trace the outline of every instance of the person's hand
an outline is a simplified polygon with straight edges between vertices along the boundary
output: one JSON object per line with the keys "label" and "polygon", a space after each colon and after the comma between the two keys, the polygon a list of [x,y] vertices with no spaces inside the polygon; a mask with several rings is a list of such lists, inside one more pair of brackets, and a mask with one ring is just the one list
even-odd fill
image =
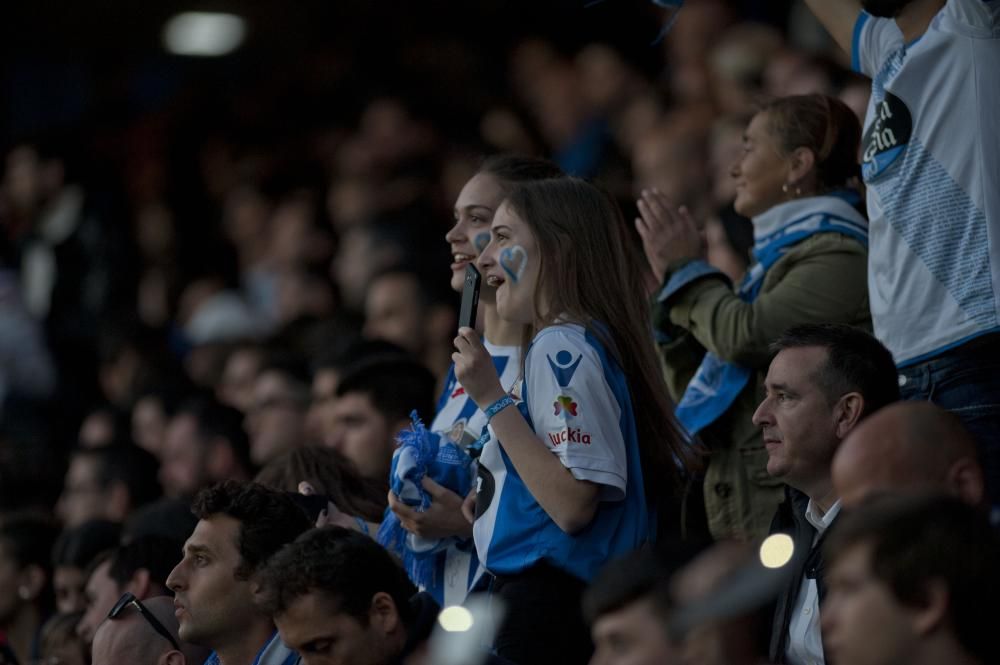
{"label": "person's hand", "polygon": [[[359,531],[361,530],[357,519],[343,512],[335,505],[333,501],[328,500],[326,509],[322,510],[319,514],[314,527],[321,528],[327,526],[339,526]],[[308,481],[301,481],[298,486],[299,494],[310,496],[317,494],[315,490]]]}
{"label": "person's hand", "polygon": [[388,495],[389,507],[398,517],[403,528],[415,535],[428,539],[437,539],[454,536],[469,538],[472,533],[471,525],[462,512],[463,497],[444,487],[425,475],[421,485],[431,495],[432,501],[426,510],[421,512],[401,502],[391,490]]}
{"label": "person's hand", "polygon": [[477,496],[475,488],[473,488],[466,497],[462,504],[461,509],[463,515],[470,525],[474,523],[476,510],[476,500]]}
{"label": "person's hand", "polygon": [[664,195],[656,189],[643,190],[637,203],[640,216],[635,222],[649,264],[658,285],[662,283],[669,263],[681,259],[701,257],[704,253],[704,243],[702,235],[686,207],[675,208]]}
{"label": "person's hand", "polygon": [[451,355],[455,365],[455,375],[469,397],[483,410],[505,394],[502,387],[492,358],[482,343],[476,331],[471,328],[464,327],[459,329],[458,335],[454,341],[456,352]]}

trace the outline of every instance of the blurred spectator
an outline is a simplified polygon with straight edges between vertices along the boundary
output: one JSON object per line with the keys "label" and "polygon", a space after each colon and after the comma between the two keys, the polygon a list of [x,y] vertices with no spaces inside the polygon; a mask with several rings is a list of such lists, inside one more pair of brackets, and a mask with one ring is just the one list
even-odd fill
{"label": "blurred spectator", "polygon": [[365,361],[369,358],[388,356],[407,357],[409,353],[401,347],[385,340],[367,340],[357,339],[323,349],[312,361],[312,378],[310,407],[307,413],[307,434],[310,441],[322,445],[329,440],[336,428],[334,408],[337,388],[342,373],[353,364]]}
{"label": "blurred spectator", "polygon": [[92,560],[105,551],[117,546],[121,529],[120,524],[103,520],[89,520],[76,527],[63,529],[54,545],[52,554],[53,576],[53,584],[57,612],[67,614],[83,610],[87,606],[84,591],[87,580],[85,574]]}
{"label": "blurred spectator", "polygon": [[337,398],[332,408],[332,436],[324,443],[351,461],[363,477],[380,482],[387,482],[397,433],[411,424],[410,415],[414,410],[425,424],[433,417],[435,379],[425,367],[411,358],[373,358],[367,361],[351,366],[340,379],[336,392]]}
{"label": "blurred spectator", "polygon": [[142,599],[171,593],[166,586],[166,580],[171,570],[181,557],[181,543],[169,538],[154,536],[145,536],[114,548],[94,566],[86,582],[86,611],[76,629],[87,645],[91,645],[96,630],[104,620],[117,599],[125,592],[129,592]]}
{"label": "blurred spectator", "polygon": [[90,660],[85,644],[76,632],[76,627],[83,614],[82,610],[70,613],[60,613],[53,616],[43,625],[39,640],[39,652],[40,658],[37,662],[41,665],[90,665]]}
{"label": "blurred spectator", "polygon": [[175,594],[176,615],[180,623],[179,634],[184,641],[212,649],[215,660],[222,663],[257,663],[261,665],[282,665],[293,655],[274,634],[274,626],[269,615],[255,608],[253,575],[275,552],[312,526],[304,513],[288,496],[257,484],[228,481],[202,491],[195,500],[192,511],[200,518],[194,532],[184,545],[184,556],[170,574],[166,584]]}
{"label": "blurred spectator", "polygon": [[667,589],[669,573],[650,550],[643,550],[608,565],[585,592],[583,599],[584,616],[590,625],[595,650],[591,665],[652,665],[681,662],[679,649],[668,633],[667,624],[672,605]]}
{"label": "blurred spectator", "polygon": [[210,397],[193,398],[179,407],[167,427],[161,458],[159,478],[167,497],[191,500],[200,489],[224,480],[249,480],[252,474],[249,439],[243,428],[243,415],[234,408],[220,404]]}
{"label": "blurred spectator", "polygon": [[157,478],[158,464],[155,457],[143,449],[130,445],[114,445],[109,447],[90,449],[79,449],[72,453],[63,492],[56,507],[56,513],[67,527],[74,527],[92,519],[103,519],[115,522],[122,522],[132,510],[161,496],[161,488]]}
{"label": "blurred spectator", "polygon": [[985,664],[997,662],[1000,652],[995,632],[1000,616],[995,604],[983,601],[1000,594],[1000,576],[996,564],[1000,557],[997,536],[981,514],[956,498],[930,497],[887,498],[869,503],[845,515],[826,545],[828,596],[822,608],[824,639],[831,656],[839,663],[935,665],[941,663]]}
{"label": "blurred spectator", "polygon": [[154,387],[140,390],[131,411],[131,439],[139,446],[162,460],[164,440],[169,420],[175,415],[179,403],[192,388],[186,383],[172,384],[162,383]]}
{"label": "blurred spectator", "polygon": [[454,304],[456,300],[443,275],[431,277],[428,270],[396,266],[387,269],[373,276],[369,284],[365,301],[365,320],[364,333],[367,338],[385,340],[401,346],[423,362],[437,377],[445,374],[450,362],[454,333],[457,328],[457,317]]}
{"label": "blurred spectator", "polygon": [[52,586],[51,552],[57,533],[56,528],[45,519],[25,514],[6,517],[0,524],[0,634],[4,635],[0,644],[6,644],[20,663],[32,663],[38,658],[39,634],[42,625],[54,609]]}
{"label": "blurred spectator", "polygon": [[128,544],[135,540],[148,536],[154,536],[182,542],[189,537],[198,521],[190,511],[190,501],[181,499],[162,498],[145,505],[132,512],[123,525],[121,540],[122,544]]}
{"label": "blurred spectator", "polygon": [[281,453],[305,444],[305,425],[309,399],[309,378],[307,369],[301,361],[293,357],[276,357],[263,364],[254,382],[253,399],[245,418],[245,427],[250,439],[250,458],[255,465],[263,465]]}
{"label": "blurred spectator", "polygon": [[976,444],[957,416],[932,404],[923,402],[907,402],[889,405],[864,421],[844,440],[833,459],[832,478],[837,493],[846,508],[858,506],[869,496],[884,493],[909,493],[935,491],[950,494],[973,506],[982,507],[985,499],[983,472],[978,460]]}
{"label": "blurred spectator", "polygon": [[[44,336],[44,331],[29,314],[21,301],[21,296],[18,290],[17,276],[7,265],[6,251],[0,250],[0,340],[0,409],[6,404],[9,397],[38,401],[49,398],[56,389],[56,370]],[[17,417],[15,412],[4,415],[8,418]],[[0,233],[0,243],[4,234]]]}
{"label": "blurred spectator", "polygon": [[753,423],[761,428],[767,453],[767,474],[786,483],[785,496],[771,524],[770,533],[789,533],[794,542],[795,555],[791,577],[777,604],[772,624],[769,657],[774,664],[824,660],[824,651],[819,628],[819,612],[826,590],[816,572],[822,569],[822,541],[840,513],[841,504],[831,480],[831,462],[839,445],[861,420],[900,398],[892,356],[876,339],[864,331],[844,325],[810,324],[789,328],[771,347],[777,352],[764,380],[765,397],[753,415]]}
{"label": "blurred spectator", "polygon": [[703,260],[702,240],[690,211],[660,191],[644,190],[638,203],[641,217],[636,222],[656,284],[663,284],[657,297],[660,309],[656,317],[669,391],[677,401],[677,417],[687,430],[705,443],[709,454],[704,483],[704,497],[710,531],[715,537],[750,538],[763,535],[782,495],[781,487],[765,473],[767,453],[749,417],[762,397],[760,381],[770,359],[768,344],[792,324],[835,322],[866,326],[869,319],[865,274],[867,222],[854,208],[858,194],[849,188],[855,173],[860,128],[851,111],[835,99],[816,95],[774,99],[753,117],[744,134],[742,158],[731,167],[736,186],[735,212],[753,219],[755,262],[735,290],[726,275]]}
{"label": "blurred spectator", "polygon": [[251,342],[242,342],[236,344],[226,360],[221,379],[216,388],[217,397],[222,402],[239,410],[245,414],[249,413],[253,402],[254,383],[266,359],[266,353],[262,345]]}
{"label": "blurred spectator", "polygon": [[[743,590],[737,576],[746,574],[747,568],[753,566],[758,555],[757,549],[746,543],[731,541],[721,541],[701,553],[674,575],[670,582],[671,596],[678,607],[676,619],[686,619],[685,613],[701,610],[702,616],[696,625],[683,633],[678,649],[680,656],[677,662],[686,665],[761,665],[767,661],[767,638],[771,605],[776,588],[772,585],[753,590],[752,594]],[[755,569],[750,575],[761,576]]]}

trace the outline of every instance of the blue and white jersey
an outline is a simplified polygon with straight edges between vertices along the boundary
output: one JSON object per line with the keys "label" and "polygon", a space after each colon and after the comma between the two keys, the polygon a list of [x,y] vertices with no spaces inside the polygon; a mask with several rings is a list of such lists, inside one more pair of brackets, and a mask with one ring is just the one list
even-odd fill
{"label": "blue and white jersey", "polygon": [[474,538],[480,561],[494,574],[515,574],[543,560],[582,579],[590,580],[607,561],[629,552],[650,539],[653,521],[646,505],[635,422],[628,387],[622,371],[597,340],[578,325],[563,324],[542,329],[527,351],[520,407],[539,440],[577,479],[591,481],[601,486],[600,503],[591,525],[573,535],[567,534],[555,524],[530,493],[491,429],[480,458]]}
{"label": "blue and white jersey", "polygon": [[915,363],[1000,327],[1000,124],[1000,3],[996,0],[948,0],[922,37],[907,45],[894,20],[874,18],[863,11],[856,23],[852,48],[853,68],[874,79],[862,143],[864,180],[867,184],[870,233],[868,284],[875,335],[889,348],[900,366]]}
{"label": "blue and white jersey", "polygon": [[[448,374],[444,390],[439,398],[435,417],[429,429],[466,449],[480,437],[487,423],[486,416],[468,396],[457,379],[452,364]],[[508,392],[512,389],[520,374],[520,347],[498,346],[484,339],[483,343],[493,360],[502,387]]]}
{"label": "blue and white jersey", "polygon": [[[480,437],[487,423],[486,416],[468,396],[456,377],[453,365],[449,371],[444,390],[438,402],[436,414],[430,429],[466,449]],[[424,590],[431,594],[442,607],[459,604],[465,601],[469,589],[482,572],[472,540],[454,543],[437,555],[435,565],[435,583]],[[520,347],[496,346],[484,338],[484,346],[491,355],[503,388],[510,392],[520,375]]]}

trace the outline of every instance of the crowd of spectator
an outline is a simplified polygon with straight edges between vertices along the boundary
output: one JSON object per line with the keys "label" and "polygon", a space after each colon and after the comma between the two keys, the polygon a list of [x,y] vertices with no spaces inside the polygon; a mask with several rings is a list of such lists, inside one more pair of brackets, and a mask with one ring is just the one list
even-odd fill
{"label": "crowd of spectator", "polygon": [[[0,169],[0,664],[387,665],[391,663],[794,664],[999,663],[994,596],[1000,592],[1000,415],[996,398],[1000,345],[1000,133],[991,119],[1000,96],[999,0],[810,0],[766,23],[753,2],[653,2],[656,68],[605,42],[573,47],[539,35],[516,39],[494,81],[505,93],[459,124],[412,91],[364,93],[353,118],[317,119],[291,129],[205,124],[192,135],[181,110],[141,116],[118,130],[124,148],[109,168],[107,148],[81,129],[43,131],[9,140]],[[457,303],[473,266],[482,274],[475,326],[459,328]]]}

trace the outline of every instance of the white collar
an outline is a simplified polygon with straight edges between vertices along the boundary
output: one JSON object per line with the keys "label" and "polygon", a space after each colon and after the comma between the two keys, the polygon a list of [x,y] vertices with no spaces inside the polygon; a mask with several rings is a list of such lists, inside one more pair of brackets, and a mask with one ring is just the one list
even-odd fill
{"label": "white collar", "polygon": [[805,519],[817,530],[818,534],[822,534],[831,524],[840,512],[841,504],[839,499],[827,510],[825,514],[820,515],[820,507],[810,498],[805,513]]}

